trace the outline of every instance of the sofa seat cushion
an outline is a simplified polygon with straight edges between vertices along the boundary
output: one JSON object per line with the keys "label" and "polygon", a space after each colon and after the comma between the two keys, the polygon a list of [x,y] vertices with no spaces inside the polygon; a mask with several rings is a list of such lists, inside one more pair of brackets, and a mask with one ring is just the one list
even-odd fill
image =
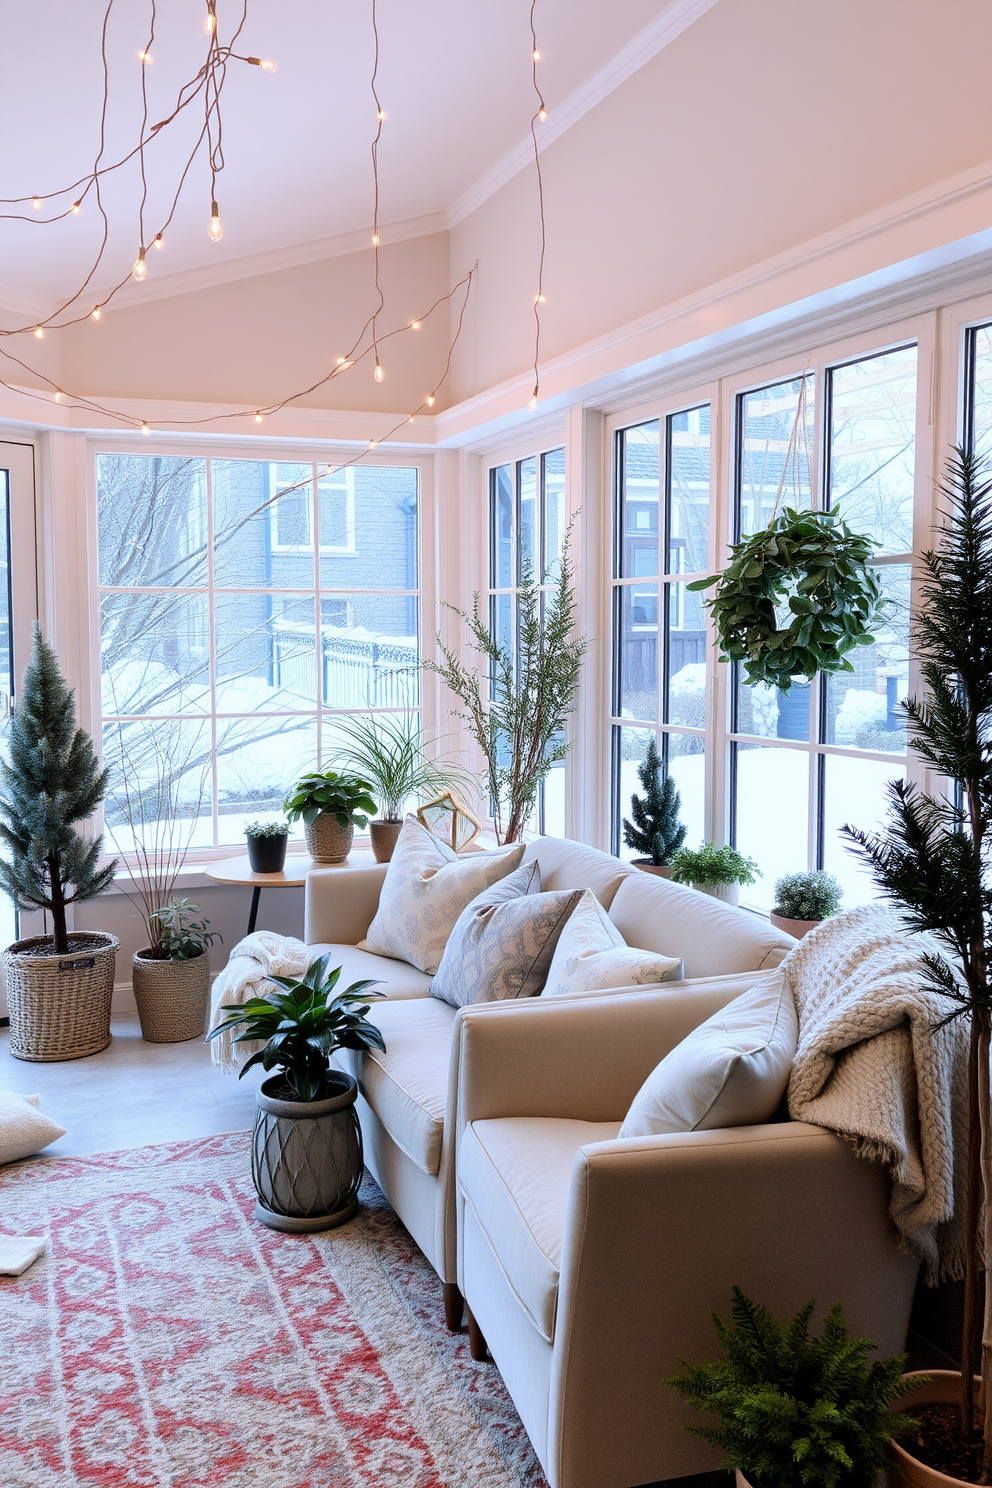
{"label": "sofa seat cushion", "polygon": [[634,870],[620,885],[609,909],[609,918],[629,945],[684,959],[684,977],[690,979],[770,969],[782,961],[796,942],[772,928],[766,918],[724,903],[687,886]]}
{"label": "sofa seat cushion", "polygon": [[379,984],[373,989],[388,999],[427,998],[431,977],[404,961],[363,951],[354,946],[329,943],[317,943],[307,947],[313,958],[329,953],[332,957],[332,967],[339,965],[343,968],[337,990],[342,990],[355,981],[371,979]]}
{"label": "sofa seat cushion", "polygon": [[342,1068],[354,1075],[365,1099],[397,1145],[427,1174],[434,1175],[439,1171],[447,1096],[452,1038],[456,1009],[431,997],[373,1003],[368,1018],[380,1028],[386,1045],[385,1051],[373,1050],[367,1053],[340,1049],[335,1056]]}
{"label": "sofa seat cushion", "polygon": [[620,1123],[546,1118],[513,1117],[474,1121],[466,1128],[459,1147],[458,1170],[460,1187],[506,1277],[507,1282],[539,1333],[549,1344],[554,1338],[560,1264],[572,1170],[579,1148],[618,1137]]}

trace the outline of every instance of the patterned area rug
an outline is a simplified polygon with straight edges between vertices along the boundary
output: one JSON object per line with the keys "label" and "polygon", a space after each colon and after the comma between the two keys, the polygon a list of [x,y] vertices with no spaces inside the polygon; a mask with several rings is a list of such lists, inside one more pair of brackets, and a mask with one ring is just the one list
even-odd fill
{"label": "patterned area rug", "polygon": [[439,1281],[372,1182],[366,1179],[360,1216],[341,1229],[301,1238],[273,1233],[253,1221],[246,1133],[75,1159],[35,1159],[0,1171],[0,1228],[9,1233],[49,1235],[50,1252],[20,1279],[0,1278],[0,1483],[5,1488],[476,1488],[545,1488],[544,1478],[495,1367],[471,1361],[465,1336],[446,1332]]}

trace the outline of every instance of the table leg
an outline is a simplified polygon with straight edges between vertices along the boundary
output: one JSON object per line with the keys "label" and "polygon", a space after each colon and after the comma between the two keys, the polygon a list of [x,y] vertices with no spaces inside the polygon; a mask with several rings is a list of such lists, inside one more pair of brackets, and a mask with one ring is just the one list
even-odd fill
{"label": "table leg", "polygon": [[261,886],[257,884],[253,886],[252,899],[247,931],[248,936],[254,932],[256,924],[257,913],[260,897],[260,892]]}

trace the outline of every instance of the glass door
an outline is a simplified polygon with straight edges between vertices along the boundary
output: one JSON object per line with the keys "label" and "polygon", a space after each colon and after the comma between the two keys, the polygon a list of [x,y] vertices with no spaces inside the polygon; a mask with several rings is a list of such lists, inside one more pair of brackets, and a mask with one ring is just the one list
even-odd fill
{"label": "glass door", "polygon": [[[34,446],[0,440],[0,755],[6,759],[13,704],[19,680],[29,653],[32,625],[39,611],[36,551],[36,507]],[[0,947],[5,947],[18,937],[18,912],[9,897],[0,891]]]}

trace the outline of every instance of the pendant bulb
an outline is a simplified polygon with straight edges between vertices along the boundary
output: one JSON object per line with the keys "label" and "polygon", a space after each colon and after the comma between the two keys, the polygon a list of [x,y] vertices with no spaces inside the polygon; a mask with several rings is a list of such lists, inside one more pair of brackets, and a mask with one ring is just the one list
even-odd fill
{"label": "pendant bulb", "polygon": [[132,268],[132,275],[136,280],[141,281],[145,279],[147,270],[145,260],[145,248],[141,247],[137,258]]}
{"label": "pendant bulb", "polygon": [[101,318],[102,312],[102,308],[100,305],[96,305],[91,313],[91,319],[97,321]]}
{"label": "pendant bulb", "polygon": [[212,200],[211,205],[211,215],[208,233],[211,240],[218,242],[223,238],[223,229],[216,200]]}
{"label": "pendant bulb", "polygon": [[383,369],[377,358],[375,366],[374,377],[377,383],[382,383],[384,379],[385,374]]}

